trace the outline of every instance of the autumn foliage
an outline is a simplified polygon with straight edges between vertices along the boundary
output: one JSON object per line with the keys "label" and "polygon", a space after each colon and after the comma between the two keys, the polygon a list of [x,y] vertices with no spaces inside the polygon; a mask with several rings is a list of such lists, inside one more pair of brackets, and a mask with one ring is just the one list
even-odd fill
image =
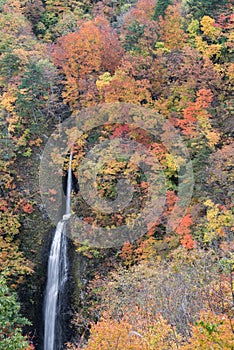
{"label": "autumn foliage", "polygon": [[[84,114],[87,131],[73,146],[72,179],[72,210],[91,228],[87,233],[87,243],[95,226],[112,228],[126,224],[126,239],[121,246],[106,249],[70,242],[71,276],[69,295],[72,304],[66,315],[70,323],[65,325],[70,343],[66,348],[94,350],[126,349],[233,350],[234,261],[233,180],[234,152],[232,115],[234,71],[233,58],[233,2],[229,0],[174,1],[154,0],[105,0],[101,1],[55,0],[35,0],[31,1],[5,0],[0,2],[0,106],[0,270],[1,312],[0,350],[21,349],[33,349],[32,341],[21,334],[34,334],[35,348],[43,336],[37,328],[39,309],[42,313],[42,297],[46,276],[46,260],[53,228],[40,197],[38,171],[45,144],[55,128],[87,107],[107,105],[106,124],[92,129],[91,116]],[[134,197],[127,210],[118,211],[107,215],[85,203],[79,189],[79,166],[89,151],[105,141],[111,142],[117,139],[136,142],[150,152],[158,164],[165,181],[165,199],[160,217],[152,215],[141,237],[129,237],[130,228],[137,214],[144,209],[150,190],[149,180],[141,167],[126,159],[115,159],[99,168],[95,187],[100,198],[110,203],[118,197],[117,184],[122,177],[128,178],[134,190]],[[186,167],[182,154],[176,158],[164,144],[173,137],[169,127],[164,133],[159,129],[158,135],[152,135],[141,128],[121,123],[113,125],[111,107],[115,104],[129,103],[135,106],[136,118],[144,106],[148,112],[145,123],[151,127],[155,124],[155,113],[173,125],[185,144],[193,172],[193,196],[182,216],[174,221],[169,230],[168,225],[173,214],[181,209],[178,203],[180,185],[187,186],[185,177]],[[61,165],[61,174],[66,178],[68,163],[55,147],[50,155],[50,165]],[[52,185],[46,193],[51,207],[55,206],[60,190]],[[19,294],[22,311],[32,322],[32,327],[20,313],[20,305],[17,301],[15,291]],[[153,189],[153,196],[160,187],[158,183]],[[67,131],[71,140],[75,129]]]}
{"label": "autumn foliage", "polygon": [[95,82],[100,74],[106,72],[113,73],[120,62],[122,51],[118,38],[115,32],[111,29],[110,25],[106,19],[102,17],[98,17],[93,21],[87,21],[82,24],[78,32],[68,34],[68,35],[59,39],[53,55],[55,63],[61,67],[66,77],[65,85],[66,87],[63,95],[64,101],[76,108],[82,100],[84,106],[90,104],[92,100],[96,101],[97,92]]}
{"label": "autumn foliage", "polygon": [[173,328],[166,322],[160,314],[158,316],[156,320],[147,320],[142,319],[141,310],[136,309],[134,315],[135,321],[133,324],[132,319],[133,315],[125,316],[120,320],[113,320],[108,315],[104,315],[96,325],[94,324],[91,329],[91,335],[87,347],[84,348],[88,350],[101,349],[99,350],[108,349],[124,349],[128,350],[135,349],[153,350],[156,346],[163,350],[163,347],[168,347],[171,349],[177,349],[177,343]]}

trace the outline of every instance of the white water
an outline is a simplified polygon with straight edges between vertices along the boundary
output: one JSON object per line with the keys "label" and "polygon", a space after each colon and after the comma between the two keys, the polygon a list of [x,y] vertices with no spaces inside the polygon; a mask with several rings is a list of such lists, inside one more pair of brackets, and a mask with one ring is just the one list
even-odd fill
{"label": "white water", "polygon": [[66,233],[66,222],[70,216],[70,211],[71,199],[70,199],[72,183],[72,172],[71,168],[72,158],[72,152],[70,155],[67,184],[66,203],[66,211],[63,219],[58,222],[51,247],[48,263],[47,281],[45,301],[45,310],[44,333],[44,350],[60,350],[61,328],[58,324],[59,318],[59,313],[61,309],[62,301],[59,297],[60,292],[62,291],[68,276],[67,244]]}

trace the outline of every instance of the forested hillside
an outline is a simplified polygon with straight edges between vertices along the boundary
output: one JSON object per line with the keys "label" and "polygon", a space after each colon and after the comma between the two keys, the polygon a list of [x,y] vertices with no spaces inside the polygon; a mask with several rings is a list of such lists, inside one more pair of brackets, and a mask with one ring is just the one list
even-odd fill
{"label": "forested hillside", "polygon": [[[0,0],[0,90],[1,96],[0,137],[0,350],[50,350],[43,347],[44,327],[44,303],[49,253],[56,224],[51,218],[52,212],[63,205],[55,179],[58,173],[65,193],[67,180],[69,145],[73,148],[71,210],[84,224],[85,229],[73,228],[68,236],[69,277],[63,311],[63,349],[110,350],[160,350],[169,349],[190,350],[234,350],[234,199],[233,195],[234,173],[233,107],[234,64],[233,59],[234,37],[233,0],[101,0]],[[106,162],[94,157],[99,172],[88,172],[90,164],[85,157],[93,150],[105,155]],[[65,156],[55,142],[60,140],[63,126],[68,137]],[[144,232],[135,226],[139,212],[147,219]],[[49,153],[47,175],[41,171],[47,148]],[[117,203],[115,212],[99,205],[103,203]],[[122,156],[110,147],[113,142],[117,149],[129,152],[129,157]],[[72,123],[76,117],[79,121],[77,128],[83,131],[80,135]],[[85,187],[90,189],[89,198],[81,195]],[[87,166],[80,177],[79,166],[86,162]],[[125,198],[131,194],[131,200],[125,206]],[[42,186],[47,186],[47,193],[42,193]],[[93,202],[96,195],[102,202]],[[48,142],[56,129],[52,143]],[[122,177],[126,180],[121,188]],[[152,180],[156,173],[157,181]]]}

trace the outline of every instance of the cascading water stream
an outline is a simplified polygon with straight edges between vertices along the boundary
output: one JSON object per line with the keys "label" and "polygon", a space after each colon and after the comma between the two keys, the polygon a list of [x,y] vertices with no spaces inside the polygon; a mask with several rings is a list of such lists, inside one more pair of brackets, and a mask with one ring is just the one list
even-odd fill
{"label": "cascading water stream", "polygon": [[70,216],[71,195],[72,181],[72,171],[71,167],[72,161],[72,152],[70,155],[67,183],[66,198],[66,208],[65,215],[63,215],[63,219],[58,222],[55,232],[50,251],[48,263],[47,284],[46,288],[45,305],[44,334],[44,350],[58,350],[62,349],[61,339],[62,337],[61,332],[61,328],[59,324],[59,316],[62,304],[61,295],[68,277],[67,241],[66,236],[66,223]]}

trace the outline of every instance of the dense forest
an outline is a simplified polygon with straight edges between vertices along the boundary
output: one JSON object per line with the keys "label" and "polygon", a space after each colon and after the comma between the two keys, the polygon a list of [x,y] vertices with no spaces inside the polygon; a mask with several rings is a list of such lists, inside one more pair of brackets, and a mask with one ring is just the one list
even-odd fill
{"label": "dense forest", "polygon": [[139,350],[169,349],[190,350],[234,350],[234,221],[233,217],[234,151],[233,131],[234,35],[233,0],[93,0],[0,0],[0,83],[1,95],[0,134],[0,350],[49,350],[43,343],[48,260],[56,226],[64,210],[69,168],[72,176],[71,199],[71,217],[67,232],[68,277],[60,311],[61,346],[53,346],[52,350]]}

